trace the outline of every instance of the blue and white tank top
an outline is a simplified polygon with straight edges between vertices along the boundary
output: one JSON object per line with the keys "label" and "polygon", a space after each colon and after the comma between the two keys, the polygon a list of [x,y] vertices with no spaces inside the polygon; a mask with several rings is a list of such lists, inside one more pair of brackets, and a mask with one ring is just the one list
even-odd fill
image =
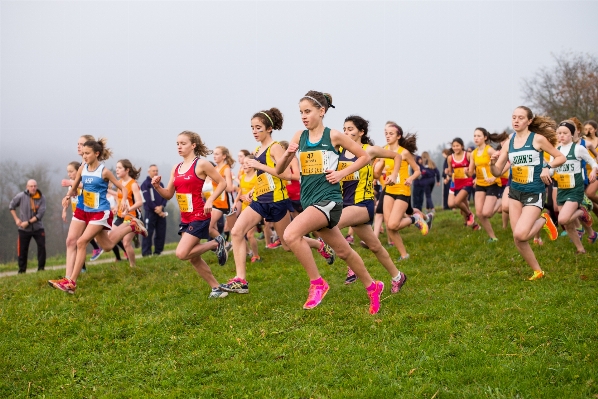
{"label": "blue and white tank top", "polygon": [[110,210],[110,204],[106,197],[109,184],[110,183],[102,178],[102,174],[105,167],[104,164],[100,164],[95,171],[88,171],[88,165],[85,165],[81,176],[83,184],[82,198],[83,200],[83,210],[86,212],[100,212]]}
{"label": "blue and white tank top", "polygon": [[522,192],[533,193],[541,193],[545,191],[545,185],[540,177],[543,165],[543,151],[536,150],[533,146],[534,132],[530,132],[528,138],[523,146],[518,149],[514,149],[514,144],[515,132],[511,137],[509,144],[509,160],[511,164],[511,187]]}

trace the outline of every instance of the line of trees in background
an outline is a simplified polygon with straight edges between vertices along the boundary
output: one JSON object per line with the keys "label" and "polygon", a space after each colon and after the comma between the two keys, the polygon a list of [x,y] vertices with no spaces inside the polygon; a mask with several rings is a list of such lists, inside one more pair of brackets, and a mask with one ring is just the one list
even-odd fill
{"label": "line of trees in background", "polygon": [[[18,192],[25,190],[27,180],[32,179],[37,180],[38,188],[46,198],[46,212],[42,220],[46,234],[46,245],[48,257],[65,253],[65,243],[71,216],[70,210],[67,211],[67,224],[62,221],[62,209],[61,202],[66,192],[66,188],[61,187],[61,181],[57,170],[49,169],[46,164],[39,163],[28,165],[13,161],[0,161],[0,264],[17,260],[17,246],[18,230],[9,211],[10,202]],[[169,201],[167,208],[168,212],[166,242],[178,241],[178,226],[180,222],[180,216],[173,201]],[[37,247],[34,242],[30,246],[29,262],[36,262]],[[91,251],[91,245],[88,250]]]}

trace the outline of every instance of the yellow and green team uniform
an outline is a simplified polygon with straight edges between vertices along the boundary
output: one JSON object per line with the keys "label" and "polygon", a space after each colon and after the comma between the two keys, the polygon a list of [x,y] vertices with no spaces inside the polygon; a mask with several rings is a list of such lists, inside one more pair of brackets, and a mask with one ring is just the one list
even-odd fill
{"label": "yellow and green team uniform", "polygon": [[[373,221],[374,211],[373,169],[370,162],[367,165],[351,174],[344,177],[341,181],[341,187],[343,198],[343,207],[354,206],[361,206],[367,208],[370,218],[369,224]],[[338,170],[342,170],[352,165],[357,157],[354,154],[352,158],[347,158],[347,151],[341,147],[340,150]],[[362,149],[366,149],[369,145],[363,143]]]}
{"label": "yellow and green team uniform", "polygon": [[[267,222],[277,222],[286,216],[287,212],[293,208],[290,202],[284,181],[280,178],[258,169],[256,175],[256,181],[253,196],[253,202],[251,202],[250,207],[264,218]],[[271,156],[271,146],[278,142],[273,141],[264,152],[258,155],[261,146],[257,148],[254,153],[257,161],[274,169],[277,165]]]}
{"label": "yellow and green team uniform", "polygon": [[[398,195],[399,196],[411,197],[411,190],[410,186],[406,186],[405,182],[409,177],[409,163],[404,159],[403,159],[400,167],[398,177],[398,181],[394,185],[385,187],[384,193],[399,199]],[[390,176],[392,174],[394,167],[394,159],[386,158],[384,160],[385,166],[386,176]],[[401,154],[405,150],[403,147],[399,146],[396,151],[397,153]],[[387,145],[383,148],[389,149],[389,145]]]}

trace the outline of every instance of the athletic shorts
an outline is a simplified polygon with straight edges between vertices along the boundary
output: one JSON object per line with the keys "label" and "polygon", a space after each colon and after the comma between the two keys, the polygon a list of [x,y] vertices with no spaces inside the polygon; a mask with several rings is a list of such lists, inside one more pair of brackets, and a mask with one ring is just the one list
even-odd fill
{"label": "athletic shorts", "polygon": [[96,212],[86,212],[79,208],[76,208],[73,219],[86,223],[86,225],[90,224],[103,226],[103,230],[112,230],[113,213],[109,210]]}
{"label": "athletic shorts", "polygon": [[[351,206],[362,207],[366,208],[368,212],[369,217],[369,221],[362,224],[367,224],[372,225],[374,219],[374,215],[375,211],[374,209],[375,205],[374,200],[365,200],[356,204],[346,205],[344,205],[343,209]],[[351,224],[350,226],[356,226],[355,224]]]}
{"label": "athletic shorts", "polygon": [[301,213],[303,212],[303,208],[300,200],[291,200],[291,203],[293,207],[295,212]]}
{"label": "athletic shorts", "polygon": [[484,186],[476,185],[475,190],[475,192],[485,192],[486,196],[490,196],[499,197],[500,189],[500,188],[497,184],[493,184],[489,186]]}
{"label": "athletic shorts", "polygon": [[543,210],[546,197],[546,192],[536,193],[529,193],[518,190],[511,187],[509,191],[508,197],[515,200],[519,201],[524,206],[535,206]]}
{"label": "athletic shorts", "polygon": [[224,216],[229,216],[235,213],[236,211],[236,209],[234,207],[233,209],[229,208],[222,208],[214,207],[214,209],[216,209],[223,213]]}
{"label": "athletic shorts", "polygon": [[377,196],[378,201],[376,206],[375,213],[378,214],[383,214],[383,208],[384,196],[384,192],[380,192]]}
{"label": "athletic shorts", "polygon": [[328,224],[325,228],[331,229],[337,225],[340,220],[342,213],[342,209],[343,207],[341,202],[338,203],[333,201],[324,200],[311,205],[310,205],[322,212],[326,217],[328,221]]}
{"label": "athletic shorts", "polygon": [[498,194],[497,198],[502,198],[505,190],[507,186],[501,186],[500,188],[499,186]]}
{"label": "athletic shorts", "polygon": [[561,206],[565,204],[565,202],[576,202],[580,205],[583,201],[584,195],[584,190],[574,189],[559,189],[557,193],[557,205]]}
{"label": "athletic shorts", "polygon": [[209,239],[210,237],[209,233],[210,219],[205,219],[207,220],[193,221],[189,223],[180,223],[179,228],[178,234],[181,235],[185,233],[189,234],[197,238],[202,239]]}
{"label": "athletic shorts", "polygon": [[462,190],[465,190],[468,194],[468,195],[473,193],[474,191],[474,190],[473,186],[467,186],[463,187],[461,189],[455,190],[452,187],[450,190],[450,194],[458,195]]}
{"label": "athletic shorts", "polygon": [[405,214],[409,215],[413,215],[414,211],[411,204],[411,197],[409,196],[404,195],[394,194],[385,193],[385,195],[390,197],[394,199],[395,200],[400,200],[407,203],[408,204],[408,208],[406,209]]}
{"label": "athletic shorts", "polygon": [[278,202],[266,203],[261,203],[258,201],[254,201],[248,206],[264,218],[268,222],[273,222],[275,223],[281,220],[286,216],[289,211],[289,208],[293,205],[289,205],[291,200],[286,199]]}

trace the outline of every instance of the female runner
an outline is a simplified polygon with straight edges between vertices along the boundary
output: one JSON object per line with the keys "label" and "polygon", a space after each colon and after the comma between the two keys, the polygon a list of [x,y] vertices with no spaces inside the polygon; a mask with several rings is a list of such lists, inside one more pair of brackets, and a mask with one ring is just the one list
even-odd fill
{"label": "female runner", "polygon": [[[299,152],[301,171],[301,201],[304,211],[291,222],[284,232],[284,239],[305,269],[310,280],[309,294],[303,309],[312,309],[320,304],[329,289],[329,284],[321,277],[309,246],[302,236],[317,230],[320,235],[352,269],[364,284],[370,300],[369,314],[379,313],[380,305],[380,297],[384,288],[384,282],[372,280],[361,258],[346,241],[337,226],[341,216],[343,201],[339,183],[346,176],[358,171],[369,163],[369,156],[359,145],[337,130],[331,130],[323,125],[323,119],[327,111],[332,105],[332,96],[316,91],[310,91],[300,99],[299,105],[302,121],[306,129],[295,133],[287,149],[276,166],[276,171],[279,175],[286,169],[295,153]],[[355,155],[356,159],[353,164],[342,170],[337,170],[339,155],[338,148],[341,146]]]}
{"label": "female runner", "polygon": [[[217,223],[223,216],[227,216],[227,220],[225,220],[224,235],[225,241],[228,241],[231,227],[236,219],[236,216],[234,212],[232,194],[234,191],[231,169],[235,162],[232,158],[228,149],[223,146],[216,146],[213,152],[213,156],[218,172],[225,180],[227,185],[226,190],[219,195],[213,198],[213,208],[211,212],[210,235],[213,239],[220,235],[217,227]],[[218,184],[214,179],[212,184],[214,191]]]}
{"label": "female runner", "polygon": [[[544,274],[528,242],[535,235],[543,228],[547,230],[552,241],[557,238],[557,229],[547,212],[541,214],[545,200],[545,184],[551,184],[550,170],[563,164],[567,160],[552,144],[556,139],[555,129],[556,123],[548,117],[534,116],[529,107],[521,106],[514,110],[512,117],[512,126],[515,131],[511,136],[509,146],[494,154],[491,159],[491,173],[497,177],[501,175],[508,159],[511,164],[511,173],[512,179],[509,192],[509,214],[515,245],[521,255],[535,273],[528,280],[536,280],[542,278]],[[548,163],[544,164],[543,155],[544,150],[555,158]]]}
{"label": "female runner", "polygon": [[480,229],[475,222],[474,216],[469,207],[469,197],[473,190],[473,180],[471,176],[468,176],[470,163],[471,161],[469,152],[464,151],[464,144],[462,138],[455,138],[452,142],[452,154],[448,156],[447,161],[449,170],[448,174],[452,176],[453,185],[452,183],[448,201],[449,208],[459,208],[465,220],[465,224],[475,229]]}
{"label": "female runner", "polygon": [[[353,233],[366,243],[368,249],[374,253],[379,261],[391,275],[391,294],[397,294],[408,277],[399,271],[375,234],[371,226],[374,216],[373,169],[370,162],[359,170],[341,179],[341,186],[343,197],[343,209],[338,228],[342,229],[348,226],[353,226]],[[358,116],[353,115],[346,118],[343,129],[345,134],[353,141],[361,146],[372,160],[376,158],[391,158],[394,162],[392,173],[386,177],[386,183],[389,187],[395,184],[403,158],[399,152],[384,149],[378,146],[374,146],[368,135],[368,121]],[[352,165],[356,158],[351,152],[343,148],[339,157],[339,171]],[[349,267],[345,284],[353,283],[358,278]]]}
{"label": "female runner", "polygon": [[[255,139],[261,143],[255,152],[255,159],[247,160],[246,164],[257,170],[257,182],[250,205],[239,217],[232,231],[233,247],[236,269],[236,276],[220,287],[225,291],[244,294],[249,292],[246,276],[246,248],[245,235],[264,218],[267,223],[272,222],[283,247],[287,252],[290,248],[283,235],[287,227],[291,222],[289,212],[291,205],[285,185],[283,180],[290,180],[293,176],[286,166],[279,171],[275,169],[283,160],[284,151],[278,142],[272,139],[272,130],[281,130],[283,125],[283,115],[276,107],[255,113],[251,120],[252,131]],[[309,247],[315,249],[331,264],[334,260],[334,251],[322,241],[301,236],[301,241],[306,243]]]}
{"label": "female runner", "polygon": [[[256,158],[251,154],[244,156],[242,166],[244,170],[239,179],[239,192],[235,202],[235,208],[239,208],[239,215],[247,208],[252,201],[251,194],[257,183],[257,177],[256,170],[249,166],[247,161]],[[256,227],[255,226],[249,230],[245,237],[250,247],[251,263],[261,261],[259,254],[257,241],[255,237]]]}
{"label": "female runner", "polygon": [[[113,216],[110,210],[110,205],[106,197],[109,182],[113,183],[117,188],[123,191],[123,197],[127,196],[127,190],[104,165],[102,161],[106,160],[111,156],[111,152],[105,145],[106,139],[100,139],[96,141],[89,140],[84,143],[82,151],[84,163],[79,170],[70,191],[63,199],[63,206],[78,195],[77,190],[79,183],[83,182],[82,194],[83,209],[77,208],[70,225],[77,224],[78,231],[83,231],[77,242],[76,257],[74,267],[71,276],[60,280],[50,280],[49,284],[53,287],[71,294],[75,292],[77,279],[85,262],[85,249],[91,240],[95,238],[100,246],[106,251],[110,250],[126,235],[132,231],[147,236],[147,231],[140,220],[136,218],[132,218],[130,225],[122,225],[112,230],[112,220]],[[127,211],[127,204],[124,200],[120,205],[119,210],[123,212]],[[107,232],[111,230],[111,235]]]}
{"label": "female runner", "polygon": [[508,138],[507,133],[499,134],[491,134],[484,128],[479,127],[474,130],[474,142],[477,147],[472,153],[472,161],[469,166],[468,176],[476,175],[475,200],[476,214],[481,225],[488,234],[490,243],[498,241],[491,224],[490,221],[495,212],[495,207],[500,191],[498,180],[491,174],[490,167],[490,159],[495,151],[488,143],[491,142],[501,142]]}
{"label": "female runner", "polygon": [[[140,174],[140,169],[135,169],[128,159],[122,159],[117,162],[115,171],[121,185],[126,188],[127,195],[126,200],[123,196],[123,192],[119,190],[117,194],[118,202],[120,209],[120,202],[124,200],[128,201],[128,212],[123,212],[118,209],[117,217],[114,222],[114,226],[119,226],[125,222],[127,222],[132,218],[140,218],[141,214],[140,209],[143,205],[143,197],[141,193],[140,188],[136,180]],[[122,240],[126,256],[129,261],[130,267],[136,267],[135,254],[135,250],[133,244],[134,233],[130,231]]]}
{"label": "female runner", "polygon": [[565,163],[556,169],[554,173],[554,178],[558,185],[557,201],[559,212],[559,224],[564,225],[569,236],[576,248],[578,254],[584,254],[585,250],[581,242],[580,237],[576,232],[575,223],[578,219],[586,225],[591,225],[592,219],[586,208],[581,205],[584,195],[584,174],[582,168],[582,160],[592,167],[589,176],[589,181],[594,182],[596,179],[596,172],[598,169],[598,165],[590,155],[586,148],[573,142],[576,130],[575,125],[572,120],[567,120],[560,123],[557,129],[557,134],[558,140],[561,145],[557,148],[567,159]]}
{"label": "female runner", "polygon": [[[229,295],[219,288],[219,284],[213,275],[210,268],[200,255],[210,250],[216,252],[219,264],[224,265],[228,257],[223,237],[217,234],[214,240],[202,244],[200,239],[208,239],[210,235],[210,212],[213,212],[213,201],[225,191],[227,182],[209,161],[198,157],[203,156],[208,156],[211,152],[205,145],[198,134],[190,131],[182,131],[177,138],[177,146],[179,155],[183,158],[182,162],[173,167],[168,184],[163,189],[160,185],[161,176],[155,176],[152,180],[152,186],[162,197],[168,200],[176,195],[181,214],[181,223],[179,227],[180,240],[175,251],[176,256],[181,260],[189,260],[197,272],[212,288],[208,298],[222,298]],[[211,178],[215,186],[213,193],[204,203],[201,193],[207,175]]]}
{"label": "female runner", "polygon": [[[385,124],[385,135],[387,143],[384,149],[399,153],[402,158],[397,181],[394,185],[386,185],[384,189],[383,209],[384,219],[389,239],[396,247],[400,254],[398,262],[409,258],[401,237],[398,231],[413,224],[420,230],[423,235],[428,235],[428,225],[419,213],[415,213],[411,207],[411,183],[420,176],[420,169],[413,155],[417,150],[416,135],[412,134],[404,135],[401,127],[394,122],[390,121]],[[385,167],[386,176],[390,176],[395,167],[393,159],[386,158],[378,160],[374,176],[378,178]],[[414,173],[409,177],[409,165]]]}

